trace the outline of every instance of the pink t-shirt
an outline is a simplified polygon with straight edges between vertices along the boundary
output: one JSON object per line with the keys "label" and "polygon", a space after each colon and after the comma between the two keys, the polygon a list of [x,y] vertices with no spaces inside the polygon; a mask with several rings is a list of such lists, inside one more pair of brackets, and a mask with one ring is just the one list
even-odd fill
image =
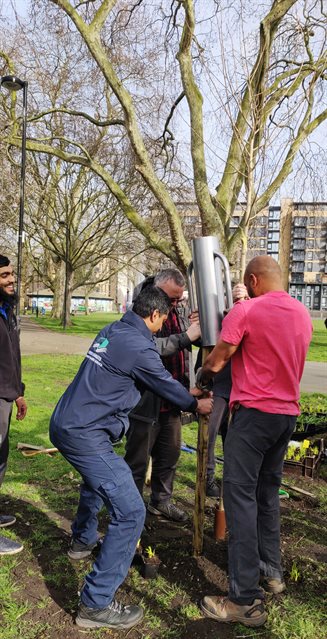
{"label": "pink t-shirt", "polygon": [[240,402],[243,406],[270,413],[298,415],[300,411],[298,403],[300,392],[299,386],[303,371],[305,359],[312,334],[312,325],[309,313],[302,303],[292,298],[285,291],[273,291],[246,301],[236,303],[224,320],[220,340],[235,345],[242,343],[232,358],[232,389],[230,401],[231,406],[236,402]]}

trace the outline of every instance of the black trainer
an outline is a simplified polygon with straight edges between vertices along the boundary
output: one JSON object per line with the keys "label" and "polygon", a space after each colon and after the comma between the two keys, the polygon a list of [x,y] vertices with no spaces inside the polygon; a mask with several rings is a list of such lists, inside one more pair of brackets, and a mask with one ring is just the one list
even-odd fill
{"label": "black trainer", "polygon": [[16,554],[22,551],[24,546],[20,543],[6,537],[0,536],[0,555],[11,555]]}
{"label": "black trainer", "polygon": [[1,515],[0,513],[0,528],[2,528],[7,527],[12,525],[16,522],[16,518],[15,516],[7,515]]}
{"label": "black trainer", "polygon": [[76,623],[79,627],[88,628],[99,628],[104,627],[114,629],[127,629],[131,628],[137,624],[142,620],[144,613],[143,609],[139,606],[135,605],[129,605],[125,606],[114,600],[107,608],[99,609],[90,608],[81,603],[80,602],[78,613],[76,619]]}
{"label": "black trainer", "polygon": [[165,502],[159,503],[155,505],[150,502],[148,505],[147,510],[152,514],[158,516],[163,516],[168,519],[177,522],[184,523],[188,520],[188,516],[185,512],[169,501]]}
{"label": "black trainer", "polygon": [[206,488],[206,496],[215,498],[219,498],[220,494],[220,488],[218,483],[215,478],[209,478],[211,479],[207,479]]}
{"label": "black trainer", "polygon": [[84,559],[88,557],[92,554],[93,550],[98,548],[102,544],[101,540],[99,540],[95,543],[91,544],[83,544],[72,539],[71,540],[70,547],[67,553],[70,558],[74,560],[80,560]]}

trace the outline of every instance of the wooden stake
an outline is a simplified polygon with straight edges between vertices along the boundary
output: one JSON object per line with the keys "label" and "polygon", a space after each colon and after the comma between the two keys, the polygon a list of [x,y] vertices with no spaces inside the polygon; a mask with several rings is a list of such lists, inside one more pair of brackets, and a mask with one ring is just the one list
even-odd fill
{"label": "wooden stake", "polygon": [[152,468],[152,457],[149,457],[146,473],[145,480],[145,484],[146,486],[150,486],[151,482]]}

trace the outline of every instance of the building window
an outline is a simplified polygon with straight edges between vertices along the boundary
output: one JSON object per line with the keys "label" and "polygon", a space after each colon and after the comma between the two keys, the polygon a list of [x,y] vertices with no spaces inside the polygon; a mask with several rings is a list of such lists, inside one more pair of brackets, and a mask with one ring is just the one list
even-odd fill
{"label": "building window", "polygon": [[265,248],[265,241],[264,239],[260,239],[260,248]]}
{"label": "building window", "polygon": [[306,238],[306,229],[304,228],[296,228],[295,226],[294,231],[294,238]]}
{"label": "building window", "polygon": [[309,219],[309,223],[311,226],[315,225],[315,217],[310,217]]}
{"label": "building window", "polygon": [[293,248],[296,249],[304,249],[306,245],[305,240],[299,239],[294,239],[293,244]]}
{"label": "building window", "polygon": [[312,260],[313,258],[313,252],[311,251],[307,251],[307,256],[306,254],[307,260]]}
{"label": "building window", "polygon": [[296,283],[299,282],[297,283],[303,282],[303,273],[296,273],[292,272],[291,277],[292,281]]}
{"label": "building window", "polygon": [[309,271],[309,272],[313,270],[313,264],[312,262],[308,262],[307,265],[307,271]]}
{"label": "building window", "polygon": [[294,262],[292,266],[292,271],[296,273],[303,273],[304,271],[304,262]]}
{"label": "building window", "polygon": [[307,217],[301,216],[296,216],[298,217],[294,217],[294,225],[297,226],[306,226],[307,222]]}
{"label": "building window", "polygon": [[278,241],[279,239],[279,232],[273,231],[268,231],[268,238],[269,240],[273,240]]}
{"label": "building window", "polygon": [[270,219],[279,220],[280,218],[280,210],[278,209],[270,209],[269,212],[269,217]]}
{"label": "building window", "polygon": [[299,261],[297,260],[299,260],[303,261],[305,256],[305,252],[300,250],[294,250],[293,253],[293,260]]}
{"label": "building window", "polygon": [[310,249],[312,248],[313,250],[314,246],[314,240],[310,239],[308,240],[307,241],[307,248]]}

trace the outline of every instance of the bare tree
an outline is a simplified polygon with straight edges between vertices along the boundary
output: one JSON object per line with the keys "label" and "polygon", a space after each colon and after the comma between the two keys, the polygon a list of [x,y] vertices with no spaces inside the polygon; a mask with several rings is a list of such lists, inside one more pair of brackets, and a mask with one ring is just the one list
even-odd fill
{"label": "bare tree", "polygon": [[[33,263],[33,247],[39,246],[51,260],[34,258],[35,266],[42,278],[54,293],[54,316],[58,315],[59,308],[63,312],[62,297],[63,281],[67,276],[66,325],[70,322],[69,310],[73,291],[82,286],[90,288],[96,284],[107,281],[113,273],[109,271],[108,257],[112,257],[118,270],[128,263],[138,254],[144,250],[144,242],[140,242],[135,231],[118,209],[117,203],[94,175],[87,167],[67,164],[60,159],[43,156],[42,161],[33,154],[33,161],[30,167],[30,195],[28,199],[26,229],[31,242],[30,254]],[[96,274],[96,267],[101,263],[108,263],[107,268],[102,268],[101,275]],[[43,264],[43,273],[39,271]],[[31,183],[33,177],[34,189]]]}
{"label": "bare tree", "polygon": [[[53,91],[51,100],[30,115],[28,150],[47,153],[64,161],[86,167],[101,179],[126,217],[146,239],[148,245],[160,251],[184,270],[190,261],[190,252],[174,196],[176,185],[193,182],[195,196],[201,218],[202,234],[219,234],[223,250],[231,257],[239,241],[243,244],[245,256],[247,232],[252,220],[270,201],[291,173],[299,150],[326,118],[322,87],[326,76],[326,23],[323,5],[316,0],[273,0],[257,8],[259,25],[257,34],[252,33],[247,21],[254,4],[243,1],[217,3],[209,0],[204,9],[192,0],[163,0],[151,3],[122,0],[98,0],[76,4],[67,0],[39,0],[34,6],[34,23],[45,23],[50,34],[49,15],[66,47],[80,47],[85,84],[78,96],[72,93],[70,83],[67,100],[59,100]],[[226,38],[239,30],[243,44],[235,48],[235,74],[228,62]],[[246,204],[238,228],[231,233],[230,220],[240,196],[245,196]],[[223,170],[217,185],[213,191],[210,162],[213,156],[222,156]],[[170,237],[153,227],[150,211],[156,209],[164,214]],[[126,165],[120,161],[128,149],[128,172],[132,166],[136,177],[132,186],[126,180]],[[226,28],[218,66],[213,53],[213,44],[222,43],[222,20]],[[8,141],[15,145],[20,144],[15,116]],[[219,122],[216,141],[213,126],[209,129],[211,138],[208,142],[208,113]],[[58,131],[49,131],[48,123],[59,115],[63,116]],[[97,95],[96,108],[90,104],[90,95]],[[226,139],[224,154],[220,149],[220,138]],[[145,206],[140,206],[139,190],[144,194]],[[59,51],[56,64],[61,65]],[[222,114],[227,117],[221,127]],[[69,31],[70,44],[65,38]]]}

